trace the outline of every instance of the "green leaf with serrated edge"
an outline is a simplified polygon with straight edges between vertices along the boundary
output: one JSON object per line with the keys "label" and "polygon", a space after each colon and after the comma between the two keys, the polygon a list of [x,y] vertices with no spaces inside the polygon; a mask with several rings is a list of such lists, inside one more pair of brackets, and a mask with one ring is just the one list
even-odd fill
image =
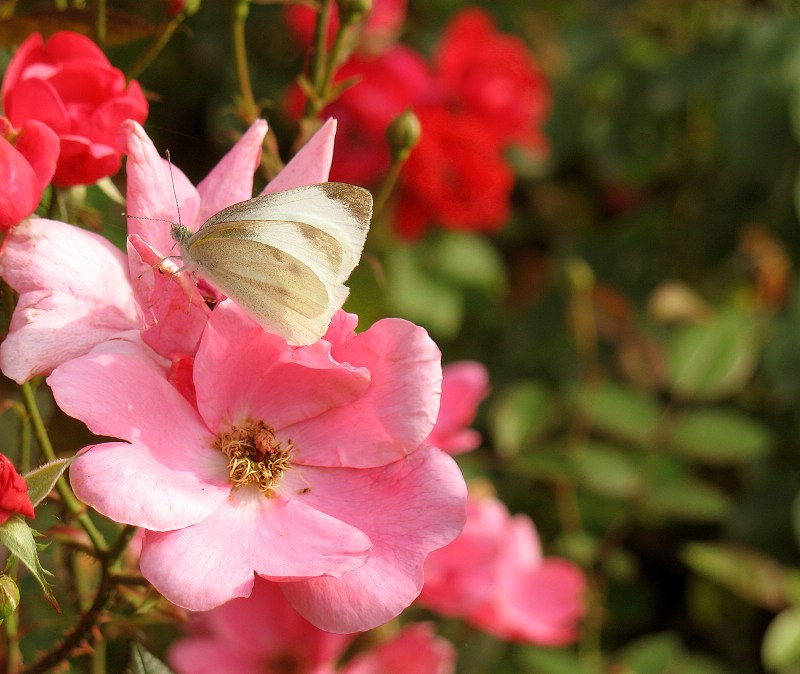
{"label": "green leaf with serrated edge", "polygon": [[164,663],[153,655],[138,643],[134,643],[131,648],[131,661],[124,674],[175,674]]}
{"label": "green leaf with serrated edge", "polygon": [[753,373],[757,359],[754,329],[752,318],[737,312],[729,311],[721,314],[710,322],[683,328],[676,334],[668,349],[668,375],[673,393],[680,398],[698,400],[714,400],[740,392]]}
{"label": "green leaf with serrated edge", "polygon": [[28,494],[34,506],[35,507],[44,500],[53,488],[57,480],[61,476],[75,458],[73,457],[53,460],[29,472],[23,476],[28,484]]}
{"label": "green leaf with serrated edge", "polygon": [[0,526],[0,542],[8,548],[9,552],[22,562],[40,584],[46,598],[56,609],[60,611],[56,600],[45,577],[47,575],[52,575],[41,566],[38,556],[36,543],[34,537],[34,530],[30,528],[20,515],[14,515]]}
{"label": "green leaf with serrated edge", "polygon": [[699,575],[726,588],[749,603],[774,611],[780,610],[786,605],[791,589],[792,578],[788,570],[775,560],[756,550],[730,544],[714,543],[692,543],[682,548],[680,556],[684,563]]}
{"label": "green leaf with serrated edge", "polygon": [[731,464],[744,463],[764,457],[770,451],[771,441],[770,432],[765,426],[741,413],[734,410],[720,409],[693,410],[676,418],[671,426],[670,446],[689,459],[716,464]]}

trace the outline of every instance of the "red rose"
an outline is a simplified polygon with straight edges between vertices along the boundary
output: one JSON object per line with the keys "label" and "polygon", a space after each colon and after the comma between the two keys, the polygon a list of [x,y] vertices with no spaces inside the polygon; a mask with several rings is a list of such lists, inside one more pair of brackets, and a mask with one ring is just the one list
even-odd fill
{"label": "red rose", "polygon": [[33,505],[27,493],[28,489],[27,484],[8,458],[0,453],[0,525],[17,513],[31,518],[35,516]]}
{"label": "red rose", "polygon": [[449,105],[479,116],[490,133],[502,144],[516,142],[538,150],[546,149],[546,142],[539,129],[549,111],[551,100],[550,89],[540,70],[523,42],[516,37],[498,32],[487,15],[482,10],[470,9],[459,13],[449,25],[437,50],[435,67]]}
{"label": "red rose", "polygon": [[437,223],[449,228],[494,232],[505,222],[509,211],[509,198],[514,182],[512,171],[504,159],[494,138],[486,132],[485,123],[471,115],[455,114],[445,108],[438,106],[417,112],[423,129],[420,142],[412,151],[402,170],[400,179],[401,185],[397,215],[399,232],[409,238],[417,238],[429,223]]}
{"label": "red rose", "polygon": [[417,53],[406,47],[397,46],[376,57],[355,56],[343,65],[337,75],[337,82],[357,77],[357,83],[345,90],[339,98],[324,110],[323,116],[336,118],[338,122],[337,146],[329,179],[363,185],[373,183],[389,168],[390,158],[385,136],[388,125],[394,118],[408,108],[418,105],[431,95],[433,81],[425,61]]}
{"label": "red rose", "polygon": [[6,230],[12,227],[34,211],[39,203],[43,191],[53,176],[59,152],[59,141],[55,133],[48,127],[37,121],[25,122],[20,130],[14,130],[6,118],[0,116],[0,184],[3,188],[0,192],[0,230]]}
{"label": "red rose", "polygon": [[119,170],[122,154],[117,146],[116,135],[122,121],[129,118],[144,123],[149,108],[137,82],[126,85],[123,73],[112,66],[98,46],[81,34],[65,31],[54,34],[45,44],[40,34],[33,34],[26,39],[10,62],[1,89],[5,113],[14,126],[19,127],[31,120],[43,122],[57,134],[60,140],[60,153],[53,182],[60,186],[90,184]]}

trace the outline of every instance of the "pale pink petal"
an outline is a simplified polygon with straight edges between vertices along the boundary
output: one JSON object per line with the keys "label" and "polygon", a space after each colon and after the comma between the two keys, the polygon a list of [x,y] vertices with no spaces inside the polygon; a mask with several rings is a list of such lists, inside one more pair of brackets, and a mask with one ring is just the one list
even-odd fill
{"label": "pale pink petal", "polygon": [[329,118],[264,189],[261,194],[267,194],[316,183],[327,182],[333,157],[334,145],[337,124],[335,119]]}
{"label": "pale pink petal", "polygon": [[381,468],[367,469],[302,469],[312,489],[302,496],[311,505],[364,531],[373,543],[372,555],[364,566],[339,578],[324,577],[284,584],[283,589],[290,603],[315,626],[328,631],[342,633],[367,630],[382,624],[395,617],[417,597],[422,587],[424,558],[433,550],[444,546],[457,536],[464,524],[466,491],[462,475],[454,461],[439,449],[423,447],[409,456]]}
{"label": "pale pink petal", "polygon": [[175,604],[191,610],[209,610],[233,598],[251,594],[255,572],[272,578],[314,576],[323,574],[338,575],[362,566],[370,553],[371,544],[368,537],[356,528],[295,501],[270,500],[253,487],[238,490],[203,522],[180,530],[161,533],[147,532],[140,562],[142,573],[162,594]]}
{"label": "pale pink petal", "polygon": [[132,283],[143,329],[142,338],[145,343],[159,353],[167,357],[177,354],[195,355],[200,339],[211,312],[189,275],[177,272],[177,266],[170,260],[165,260],[136,234],[128,237],[128,259]]}
{"label": "pale pink petal", "polygon": [[303,451],[302,462],[308,465],[341,465],[355,467],[374,467],[394,461],[415,450],[431,432],[437,415],[441,381],[440,352],[425,330],[401,319],[383,319],[344,343],[332,345],[332,357],[339,362],[366,369],[370,375],[370,385],[365,394],[346,407],[338,407],[298,423],[282,431]]}
{"label": "pale pink petal", "polygon": [[405,626],[400,633],[390,640],[385,642],[370,650],[356,656],[341,669],[341,674],[452,674],[455,670],[456,651],[452,644],[441,637],[437,637],[431,624],[426,623],[418,623]]}
{"label": "pale pink petal", "polygon": [[[226,423],[237,423],[246,419],[261,420],[274,429],[280,430],[300,420],[315,417],[329,409],[349,404],[369,387],[369,372],[338,364],[330,358],[329,345],[319,342],[307,349],[294,349],[278,336],[265,331],[232,302],[226,300],[213,311],[197,355],[195,374],[198,408],[209,427],[219,429]],[[297,457],[313,456],[314,448],[297,445]]]}
{"label": "pale pink petal", "polygon": [[175,164],[170,167],[167,161],[161,157],[141,125],[132,120],[126,120],[120,128],[120,145],[128,154],[126,167],[127,181],[127,196],[128,234],[138,234],[145,242],[164,255],[170,255],[175,245],[170,233],[170,223],[179,223],[193,230],[198,226],[199,195],[189,180]]}
{"label": "pale pink petal", "polygon": [[71,482],[79,498],[113,520],[153,529],[171,529],[196,523],[212,512],[228,497],[231,488],[225,455],[211,447],[210,434],[191,407],[163,377],[162,370],[148,357],[146,347],[120,339],[107,342],[88,355],[64,363],[51,374],[47,381],[60,408],[66,413],[83,421],[94,434],[116,437],[129,442],[96,445],[81,453],[70,467]]}
{"label": "pale pink petal", "polygon": [[197,219],[199,225],[210,217],[226,207],[253,197],[253,175],[259,165],[262,151],[262,143],[267,131],[267,121],[260,119],[255,121],[240,139],[198,185],[197,190],[200,197],[200,209]]}
{"label": "pale pink petal", "polygon": [[137,326],[138,322],[124,255],[101,236],[61,222],[31,218],[19,224],[10,234],[0,261],[0,274],[20,295],[11,323],[9,335],[0,347],[0,368],[10,378],[21,383],[36,375],[46,374],[61,363],[86,353],[94,346],[114,334]]}

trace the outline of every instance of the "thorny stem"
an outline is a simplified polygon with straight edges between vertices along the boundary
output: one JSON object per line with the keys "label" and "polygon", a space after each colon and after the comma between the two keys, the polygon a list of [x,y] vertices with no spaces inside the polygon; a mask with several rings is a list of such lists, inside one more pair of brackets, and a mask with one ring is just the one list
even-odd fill
{"label": "thorny stem", "polygon": [[122,531],[112,547],[103,556],[102,576],[94,600],[87,610],[83,613],[77,625],[55,649],[46,654],[38,661],[23,671],[21,674],[44,674],[69,657],[77,649],[81,647],[83,643],[97,623],[101,615],[112,599],[115,582],[113,571],[118,564],[129,542],[136,531],[136,527],[126,526]]}
{"label": "thorny stem", "polygon": [[[20,638],[18,629],[19,623],[19,618],[18,611],[14,611],[10,615],[6,617],[3,623],[3,627],[6,637],[6,642],[7,650],[6,655],[5,670],[7,674],[16,674],[22,668],[23,662],[20,646]],[[18,577],[19,567],[19,561],[15,559],[9,571],[9,575],[16,581]]]}

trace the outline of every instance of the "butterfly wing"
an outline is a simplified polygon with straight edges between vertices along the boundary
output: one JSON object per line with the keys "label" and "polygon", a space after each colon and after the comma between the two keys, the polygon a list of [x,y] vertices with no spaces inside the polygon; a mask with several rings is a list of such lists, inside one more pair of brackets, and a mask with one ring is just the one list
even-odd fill
{"label": "butterfly wing", "polygon": [[[352,185],[334,182],[304,186],[255,198],[224,209],[206,221],[197,234],[219,223],[247,220],[275,220],[304,223],[332,236],[341,246],[341,257],[340,268],[337,272],[339,284],[347,279],[360,259],[372,215],[372,196],[367,190]],[[296,248],[293,254],[302,257],[302,250]],[[272,245],[271,240],[266,240],[267,245]],[[300,249],[304,247],[300,240]]]}
{"label": "butterfly wing", "polygon": [[342,306],[349,290],[342,285],[360,257],[371,214],[371,198],[366,190],[347,185],[324,183],[257,198],[225,209],[211,218],[187,241],[184,250],[190,261],[209,280],[257,319],[267,329],[281,335],[291,344],[308,344],[317,340],[325,332],[334,312]]}

